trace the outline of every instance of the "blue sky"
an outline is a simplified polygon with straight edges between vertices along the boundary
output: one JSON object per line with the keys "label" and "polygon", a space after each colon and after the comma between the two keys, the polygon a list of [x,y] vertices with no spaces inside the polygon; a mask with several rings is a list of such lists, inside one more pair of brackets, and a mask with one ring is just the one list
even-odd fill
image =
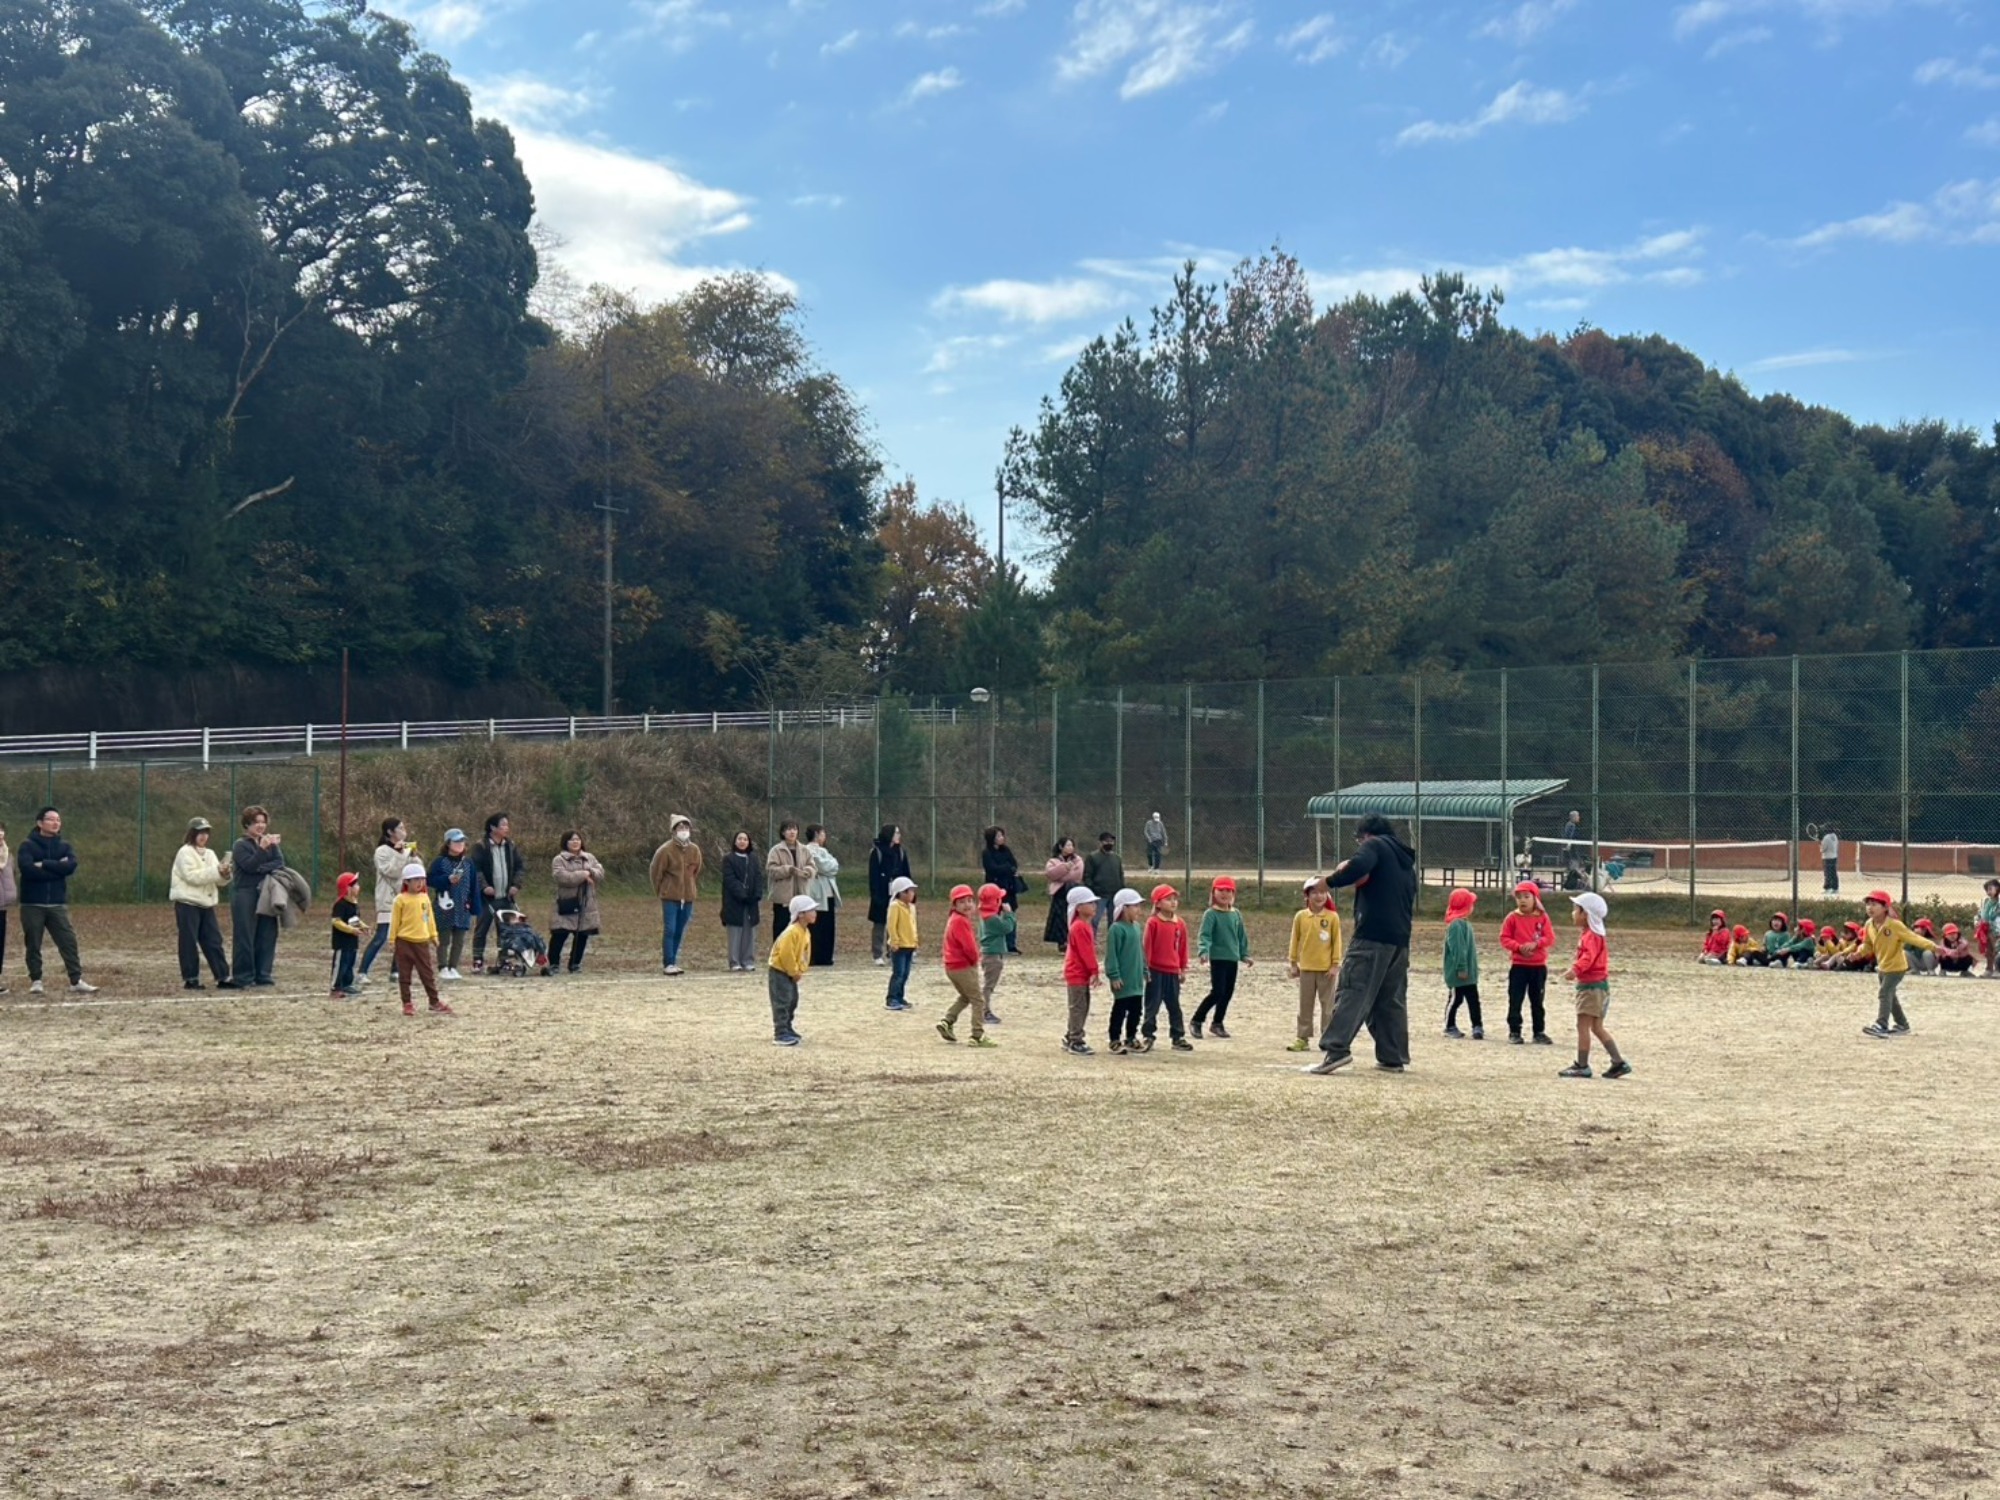
{"label": "blue sky", "polygon": [[1990,430],[2000,410],[2000,5],[1991,0],[1518,0],[1460,4],[1383,0],[693,0],[432,0],[393,5],[472,87],[481,110],[512,124],[561,256],[581,278],[661,297],[713,269],[755,268],[797,289],[818,354],[866,403],[891,477],[913,474],[923,495],[967,503],[990,531],[993,471],[1007,427],[1029,421],[1081,342],[1161,300],[1177,262],[1192,256],[1218,279],[1237,260],[1277,243],[1307,266],[1320,300],[1410,286],[1423,271],[1448,266],[1505,288],[1509,321],[1529,329],[1661,332],[1762,391],[1785,390],[1873,421],[1933,416]]}

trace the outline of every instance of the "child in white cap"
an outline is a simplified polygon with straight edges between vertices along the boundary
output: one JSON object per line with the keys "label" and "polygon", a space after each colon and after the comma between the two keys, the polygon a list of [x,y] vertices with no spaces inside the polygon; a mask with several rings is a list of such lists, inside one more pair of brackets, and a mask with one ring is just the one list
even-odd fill
{"label": "child in white cap", "polygon": [[1111,898],[1112,918],[1107,934],[1104,972],[1113,997],[1109,1029],[1109,1050],[1115,1055],[1140,1053],[1139,1029],[1146,983],[1142,936],[1139,924],[1144,900],[1134,888],[1120,888]]}
{"label": "child in white cap", "polygon": [[1067,1024],[1062,1046],[1071,1055],[1091,1055],[1094,1050],[1086,1043],[1084,1030],[1088,1020],[1091,988],[1100,976],[1092,924],[1098,897],[1086,886],[1079,885],[1069,890],[1065,898],[1069,923],[1065,953],[1064,972],[1068,1004]]}
{"label": "child in white cap", "polygon": [[789,924],[773,944],[768,959],[769,991],[776,1046],[798,1046],[802,1040],[793,1025],[799,1001],[799,986],[810,964],[810,930],[819,906],[809,894],[793,896],[788,904]]}
{"label": "child in white cap", "polygon": [[1314,877],[1303,882],[1305,906],[1295,914],[1288,951],[1288,975],[1299,984],[1295,1039],[1286,1050],[1297,1052],[1308,1051],[1331,1025],[1336,977],[1343,956],[1341,919],[1322,878]]}
{"label": "child in white cap", "polygon": [[906,989],[919,941],[915,912],[918,884],[908,876],[897,876],[889,884],[889,904],[886,915],[885,937],[890,969],[886,1002],[886,1009],[903,1013],[913,1008],[907,1000]]}
{"label": "child in white cap", "polygon": [[404,1015],[413,1015],[412,974],[420,980],[433,1014],[448,1015],[455,1013],[440,998],[436,967],[437,922],[427,888],[426,871],[420,863],[406,863],[401,872],[401,887],[392,904],[389,923],[394,963]]}
{"label": "child in white cap", "polygon": [[1608,1079],[1622,1078],[1633,1072],[1605,1024],[1609,1002],[1606,930],[1607,903],[1601,895],[1592,892],[1570,897],[1579,934],[1576,956],[1567,976],[1576,984],[1577,1060],[1558,1074],[1566,1078],[1592,1078],[1590,1059],[1593,1037],[1602,1043],[1612,1060],[1604,1075]]}

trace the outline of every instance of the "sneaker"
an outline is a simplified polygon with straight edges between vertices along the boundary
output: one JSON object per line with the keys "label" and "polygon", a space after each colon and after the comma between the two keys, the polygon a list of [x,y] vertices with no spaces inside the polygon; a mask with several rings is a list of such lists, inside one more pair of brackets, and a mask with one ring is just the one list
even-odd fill
{"label": "sneaker", "polygon": [[684,974],[683,968],[677,964],[666,966],[664,973],[672,977],[678,977]]}
{"label": "sneaker", "polygon": [[402,1005],[402,1013],[406,1016],[414,1016],[415,1012],[413,1002],[405,1001]]}
{"label": "sneaker", "polygon": [[434,1001],[428,1006],[430,1014],[445,1015],[455,1015],[454,1009],[448,1004],[441,1001]]}
{"label": "sneaker", "polygon": [[1179,1051],[1190,1052],[1194,1050],[1191,1042],[1186,1037],[1177,1037],[1172,1039],[1171,1044],[1173,1050]]}
{"label": "sneaker", "polygon": [[1231,1035],[1220,1022],[1212,1022],[1209,1027],[1209,1034],[1212,1039],[1231,1039]]}
{"label": "sneaker", "polygon": [[1474,1027],[1470,1034],[1471,1039],[1477,1041],[1484,1040],[1484,1032],[1482,1027]]}
{"label": "sneaker", "polygon": [[1310,1050],[1310,1044],[1306,1038],[1297,1038],[1287,1046],[1287,1052],[1300,1053]]}
{"label": "sneaker", "polygon": [[800,1045],[802,1039],[796,1032],[789,1032],[774,1036],[774,1044],[783,1047],[795,1047]]}
{"label": "sneaker", "polygon": [[1574,1063],[1557,1072],[1559,1078],[1588,1079],[1593,1077],[1593,1072],[1588,1064],[1580,1063]]}
{"label": "sneaker", "polygon": [[330,991],[329,997],[331,1000],[342,1001],[348,999],[348,994],[345,990],[339,989],[334,989]]}
{"label": "sneaker", "polygon": [[193,981],[184,981],[183,990],[200,991],[206,988],[199,980]]}
{"label": "sneaker", "polygon": [[1872,1038],[1885,1039],[1893,1035],[1888,1029],[1876,1023],[1871,1023],[1861,1029],[1863,1034]]}
{"label": "sneaker", "polygon": [[37,979],[31,982],[28,993],[37,995],[45,993],[45,987],[42,980]]}
{"label": "sneaker", "polygon": [[1895,1036],[1910,1035],[1911,1027],[1905,1022],[1893,1025],[1888,1028],[1890,1035]]}
{"label": "sneaker", "polygon": [[475,957],[473,964],[473,970],[474,974],[480,974],[485,972],[486,968],[486,962],[483,957]]}
{"label": "sneaker", "polygon": [[941,1021],[936,1024],[937,1033],[948,1043],[955,1043],[957,1040],[953,1023],[949,1021]]}
{"label": "sneaker", "polygon": [[1062,1043],[1062,1049],[1067,1053],[1078,1056],[1089,1056],[1094,1055],[1094,1051],[1087,1042],[1073,1041],[1066,1039]]}
{"label": "sneaker", "polygon": [[1553,1045],[1552,1038],[1545,1033],[1534,1033],[1532,1040],[1535,1045],[1543,1045],[1548,1046]]}
{"label": "sneaker", "polygon": [[1455,1026],[1447,1026],[1444,1030],[1443,1034],[1446,1038],[1453,1039],[1463,1039],[1464,1034],[1460,1029]]}
{"label": "sneaker", "polygon": [[1352,1065],[1352,1056],[1336,1056],[1329,1054],[1319,1063],[1305,1070],[1311,1075],[1327,1076]]}
{"label": "sneaker", "polygon": [[233,978],[219,980],[216,987],[220,990],[239,990],[246,987],[243,983]]}
{"label": "sneaker", "polygon": [[364,972],[356,975],[353,984],[353,988],[358,989],[367,987],[371,982],[370,976]]}
{"label": "sneaker", "polygon": [[1203,1023],[1194,1023],[1190,1029],[1190,1033],[1193,1038],[1199,1040],[1204,1038]]}
{"label": "sneaker", "polygon": [[982,1024],[985,1026],[995,1026],[1001,1024],[1001,1018],[989,1010],[984,1013]]}
{"label": "sneaker", "polygon": [[1375,1065],[1377,1070],[1400,1074],[1407,1072],[1407,1065],[1385,1063],[1378,1061]]}
{"label": "sneaker", "polygon": [[895,1013],[907,1012],[915,1008],[906,1001],[887,1001],[884,1008]]}
{"label": "sneaker", "polygon": [[1108,1042],[1108,1050],[1111,1055],[1122,1055],[1126,1053],[1126,1047],[1120,1039],[1114,1038]]}
{"label": "sneaker", "polygon": [[998,1044],[990,1038],[980,1035],[972,1038],[969,1043],[969,1047],[989,1049],[996,1048]]}
{"label": "sneaker", "polygon": [[1607,1068],[1603,1075],[1607,1079],[1617,1079],[1625,1077],[1631,1074],[1633,1070],[1629,1061],[1620,1059]]}
{"label": "sneaker", "polygon": [[878,967],[883,967],[887,966],[887,960],[879,956],[873,959],[873,966]]}
{"label": "sneaker", "polygon": [[1512,1045],[1523,1045],[1525,1041],[1524,1037],[1518,1032],[1510,1032],[1508,1040]]}
{"label": "sneaker", "polygon": [[98,987],[79,978],[70,983],[68,987],[71,993],[80,994],[90,994],[98,992]]}

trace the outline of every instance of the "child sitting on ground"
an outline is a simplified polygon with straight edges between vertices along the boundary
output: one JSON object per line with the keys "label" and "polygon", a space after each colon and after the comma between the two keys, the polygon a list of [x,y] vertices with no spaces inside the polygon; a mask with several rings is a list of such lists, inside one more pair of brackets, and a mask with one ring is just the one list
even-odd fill
{"label": "child sitting on ground", "polygon": [[1718,908],[1710,913],[1709,924],[1699,961],[1705,964],[1727,964],[1731,940],[1731,935],[1725,912]]}
{"label": "child sitting on ground", "polygon": [[1870,942],[1862,924],[1850,922],[1843,924],[1845,936],[1835,968],[1850,972],[1874,972],[1877,966],[1878,958],[1874,945]]}
{"label": "child sitting on ground", "polygon": [[1955,923],[1946,923],[1942,930],[1943,940],[1935,956],[1938,968],[1945,975],[1970,977],[1975,956],[1970,946],[1964,941],[1960,926]]}
{"label": "child sitting on ground", "polygon": [[[1909,956],[1910,972],[1923,976],[1935,976],[1938,971],[1938,959],[1935,950],[1919,950]],[[1938,935],[1933,919],[1924,916],[1914,923],[1914,930],[1934,943],[1938,942]]]}
{"label": "child sitting on ground", "polygon": [[1448,897],[1443,955],[1444,977],[1449,993],[1444,1031],[1446,1037],[1456,1039],[1464,1037],[1455,1021],[1462,1005],[1468,1010],[1472,1040],[1483,1040],[1483,1023],[1478,986],[1478,959],[1476,939],[1470,919],[1477,902],[1476,892],[1458,887]]}
{"label": "child sitting on ground", "polygon": [[1792,961],[1795,941],[1789,918],[1784,912],[1773,913],[1762,941],[1762,952],[1750,957],[1749,962],[1761,967],[1780,966],[1788,967]]}
{"label": "child sitting on ground", "polygon": [[1590,1058],[1593,1039],[1603,1044],[1612,1061],[1604,1075],[1607,1079],[1624,1078],[1634,1070],[1622,1056],[1606,1024],[1609,1003],[1607,931],[1606,927],[1607,905],[1603,897],[1593,892],[1571,897],[1579,938],[1576,956],[1567,976],[1576,984],[1577,1054],[1575,1062],[1557,1075],[1566,1078],[1591,1078]]}
{"label": "child sitting on ground", "polygon": [[1761,958],[1763,951],[1760,945],[1753,941],[1746,925],[1738,924],[1731,931],[1732,941],[1727,951],[1726,962],[1733,966],[1751,962],[1756,958]]}

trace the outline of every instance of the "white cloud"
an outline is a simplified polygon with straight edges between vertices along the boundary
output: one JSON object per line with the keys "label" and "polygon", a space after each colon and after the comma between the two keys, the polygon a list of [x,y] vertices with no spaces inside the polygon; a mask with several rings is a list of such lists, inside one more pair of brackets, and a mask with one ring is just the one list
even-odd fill
{"label": "white cloud", "polygon": [[1227,115],[1229,108],[1229,101],[1224,98],[1205,107],[1196,117],[1196,123],[1203,126],[1218,123]]}
{"label": "white cloud", "polygon": [[1994,48],[1982,50],[1977,59],[1969,61],[1941,57],[1928,61],[1916,70],[1914,77],[1918,84],[1928,86],[1942,84],[1954,87],[1986,90],[2000,88],[2000,69],[1990,68],[1984,65],[2000,55]]}
{"label": "white cloud", "polygon": [[935,345],[921,373],[928,375],[945,374],[985,355],[1006,349],[1016,341],[1012,335],[960,335],[947,338]]}
{"label": "white cloud", "polygon": [[1027,0],[987,0],[975,8],[975,15],[990,18],[1001,18],[1019,13],[1025,6]]}
{"label": "white cloud", "polygon": [[1555,23],[1561,16],[1574,8],[1578,0],[1525,0],[1508,13],[1490,20],[1478,29],[1478,36],[1506,41],[1517,47],[1525,47]]}
{"label": "white cloud", "polygon": [[892,34],[899,39],[916,39],[933,42],[950,40],[969,33],[969,28],[955,23],[925,25],[913,20],[905,20],[896,26]]}
{"label": "white cloud", "polygon": [[993,313],[1010,322],[1045,323],[1068,321],[1100,314],[1120,304],[1121,294],[1101,280],[1071,278],[1040,282],[998,278],[969,287],[949,287],[932,301],[935,310],[942,313],[965,310]]}
{"label": "white cloud", "polygon": [[1981,123],[1968,128],[1964,137],[1967,143],[1982,146],[2000,148],[2000,116],[1994,116]]}
{"label": "white cloud", "polygon": [[409,18],[426,39],[447,45],[465,41],[484,28],[490,18],[486,7],[475,0],[436,0],[411,12]]}
{"label": "white cloud", "polygon": [[1277,45],[1292,56],[1295,61],[1307,65],[1316,65],[1337,56],[1348,47],[1347,39],[1338,32],[1336,18],[1331,14],[1322,12],[1291,28],[1277,39]]}
{"label": "white cloud", "polygon": [[1744,47],[1759,45],[1771,40],[1775,34],[1769,26],[1757,25],[1727,32],[1718,37],[1707,49],[1704,55],[1706,60],[1713,60]]}
{"label": "white cloud", "polygon": [[515,73],[489,80],[470,78],[464,80],[474,97],[478,112],[519,127],[549,127],[594,109],[603,102],[603,96],[589,89],[569,89],[526,74]]}
{"label": "white cloud", "polygon": [[1401,67],[1417,50],[1418,43],[1413,39],[1403,38],[1393,31],[1380,35],[1371,43],[1364,56],[1364,61],[1371,66],[1384,67],[1393,70]]}
{"label": "white cloud", "polygon": [[1170,87],[1211,71],[1248,44],[1254,32],[1250,21],[1235,21],[1241,9],[1233,0],[1219,0],[1215,3],[1187,3],[1183,0],[1079,0],[1072,17],[1070,43],[1057,60],[1057,75],[1067,82],[1092,78],[1124,65],[1119,97],[1129,100]]}
{"label": "white cloud", "polygon": [[636,9],[646,18],[644,30],[662,37],[669,51],[677,54],[692,50],[708,34],[729,28],[733,23],[729,12],[708,10],[705,0],[641,0]]}
{"label": "white cloud", "polygon": [[1817,249],[1846,240],[1867,240],[1895,244],[1909,244],[1928,241],[1962,244],[2000,244],[2000,179],[1987,180],[1970,179],[1943,186],[1925,203],[1898,200],[1875,213],[1827,223],[1791,241],[1798,248]]}
{"label": "white cloud", "polygon": [[955,66],[922,74],[909,85],[903,97],[903,103],[913,104],[925,99],[939,96],[956,90],[963,86],[964,80],[959,70]]}
{"label": "white cloud", "polygon": [[[1695,262],[1702,255],[1702,233],[1686,229],[1649,236],[1622,247],[1606,250],[1571,246],[1526,253],[1497,263],[1480,264],[1444,262],[1441,268],[1462,273],[1475,287],[1499,286],[1511,296],[1548,293],[1544,299],[1524,304],[1564,312],[1581,310],[1595,294],[1620,286],[1643,283],[1682,287],[1700,283],[1704,274]],[[1330,303],[1358,294],[1383,299],[1405,291],[1415,291],[1426,271],[1408,263],[1370,267],[1308,271],[1315,298]]]}
{"label": "white cloud", "polygon": [[815,193],[795,196],[790,201],[792,207],[803,209],[823,208],[830,210],[836,210],[844,206],[846,199],[842,194]]}
{"label": "white cloud", "polygon": [[1675,10],[1673,31],[1678,39],[1686,41],[1709,29],[1754,14],[1787,11],[1820,24],[1830,39],[1837,39],[1840,26],[1845,22],[1876,17],[1891,17],[1900,12],[1918,8],[1960,9],[1960,0],[1694,0]]}
{"label": "white cloud", "polygon": [[836,56],[852,51],[862,40],[863,33],[857,29],[851,29],[832,41],[822,44],[819,49],[821,56]]}
{"label": "white cloud", "polygon": [[1764,357],[1750,362],[1743,369],[1753,372],[1769,372],[1867,361],[1882,356],[1841,348],[1824,348]]}
{"label": "white cloud", "polygon": [[1469,140],[1503,124],[1545,125],[1564,122],[1581,113],[1584,107],[1579,99],[1559,89],[1538,89],[1525,81],[1512,84],[1476,115],[1461,122],[1420,121],[1402,130],[1394,139],[1397,147]]}

